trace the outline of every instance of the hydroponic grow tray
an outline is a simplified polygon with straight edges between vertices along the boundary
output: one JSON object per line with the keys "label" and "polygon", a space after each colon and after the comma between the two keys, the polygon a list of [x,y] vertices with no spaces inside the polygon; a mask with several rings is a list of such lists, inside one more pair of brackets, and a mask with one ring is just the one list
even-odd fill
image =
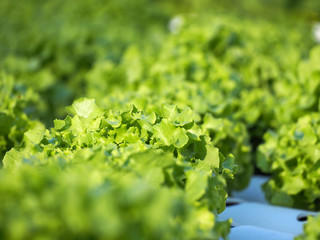
{"label": "hydroponic grow tray", "polygon": [[249,185],[245,190],[237,192],[233,192],[232,197],[228,197],[226,209],[219,216],[220,220],[226,220],[232,217],[232,228],[229,237],[230,240],[268,240],[272,239],[279,240],[290,240],[303,232],[303,225],[305,224],[308,215],[315,215],[319,213],[303,210],[270,205],[266,200],[262,191],[261,185],[268,180],[268,177],[256,175],[252,177]]}

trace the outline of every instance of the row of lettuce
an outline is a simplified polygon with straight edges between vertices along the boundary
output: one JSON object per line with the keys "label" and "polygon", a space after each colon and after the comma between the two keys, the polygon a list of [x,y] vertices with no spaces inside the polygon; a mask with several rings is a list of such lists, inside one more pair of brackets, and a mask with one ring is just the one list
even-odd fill
{"label": "row of lettuce", "polygon": [[170,105],[162,105],[157,111],[147,114],[133,106],[129,110],[121,111],[105,110],[96,106],[94,99],[83,98],[76,101],[67,110],[72,115],[63,120],[54,120],[54,127],[49,130],[39,127],[25,132],[23,144],[9,151],[3,159],[4,169],[1,173],[1,221],[0,234],[7,239],[79,239],[148,239],[152,238],[163,239],[205,238],[218,239],[222,236],[227,236],[230,226],[230,222],[216,222],[217,214],[224,210],[226,197],[226,178],[232,178],[236,168],[232,154],[225,158],[210,142],[209,136],[203,133],[194,121],[192,110],[188,107],[180,108]]}
{"label": "row of lettuce", "polygon": [[[252,21],[224,15],[200,17],[195,14],[178,15],[167,24],[172,10],[166,3],[157,14],[149,7],[144,8],[145,13],[137,16],[132,9],[126,18],[112,16],[125,7],[141,9],[139,4],[116,3],[106,6],[98,0],[95,6],[80,0],[78,6],[66,3],[63,7],[53,1],[37,7],[29,1],[21,2],[24,13],[24,21],[16,17],[11,4],[4,1],[3,6],[11,18],[4,24],[9,29],[0,33],[4,40],[10,42],[11,49],[0,48],[4,57],[0,62],[0,154],[3,164],[0,174],[0,235],[6,239],[151,239],[219,238],[228,236],[230,222],[217,222],[217,215],[224,210],[227,192],[247,187],[255,168],[270,175],[270,179],[263,187],[267,198],[272,204],[320,211],[320,153],[319,149],[320,119],[319,111],[320,81],[320,46],[314,46],[309,25],[301,22],[276,24],[261,20]],[[320,218],[310,218],[300,239],[312,239],[319,234]],[[74,99],[84,96],[67,109],[69,115],[63,120],[64,112],[63,108]],[[36,7],[40,13],[39,19],[28,20]],[[155,21],[147,22],[154,13],[158,16]],[[119,23],[106,24],[110,19],[118,19]],[[118,31],[117,26],[123,27],[126,31]],[[62,11],[58,19],[55,11]],[[45,15],[48,21],[39,21]],[[29,43],[21,46],[27,38]],[[129,21],[137,17],[139,21]]]}

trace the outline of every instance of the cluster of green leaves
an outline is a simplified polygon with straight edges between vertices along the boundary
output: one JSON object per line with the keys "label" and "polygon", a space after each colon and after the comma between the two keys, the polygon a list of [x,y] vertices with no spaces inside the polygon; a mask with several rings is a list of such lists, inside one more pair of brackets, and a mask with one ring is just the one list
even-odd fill
{"label": "cluster of green leaves", "polygon": [[263,186],[267,198],[274,204],[316,210],[320,210],[320,184],[318,176],[319,175],[320,153],[319,149],[320,119],[319,113],[313,113],[302,117],[295,123],[287,125],[283,125],[277,132],[268,132],[265,136],[265,143],[259,146],[258,157],[258,165],[261,170],[272,174],[272,178]]}
{"label": "cluster of green leaves", "polygon": [[[4,192],[10,192],[4,202],[13,202],[17,205],[38,207],[41,211],[32,211],[23,216],[16,212],[11,214],[12,205],[5,205],[1,211],[10,221],[0,229],[1,234],[18,239],[32,231],[37,233],[29,237],[48,238],[49,231],[53,238],[78,238],[77,229],[84,237],[124,239],[123,227],[130,227],[133,238],[155,238],[155,233],[162,238],[203,237],[224,235],[228,224],[216,225],[214,218],[223,208],[227,190],[246,188],[255,166],[272,175],[271,179],[264,187],[268,199],[275,204],[319,210],[319,185],[316,175],[318,166],[317,141],[312,134],[317,136],[320,87],[320,47],[314,47],[310,24],[296,19],[319,18],[319,1],[313,0],[301,2],[290,0],[264,2],[248,0],[237,3],[233,1],[184,0],[164,1],[143,0],[129,1],[78,0],[76,4],[59,0],[40,2],[36,0],[11,1],[3,0],[0,4],[0,71],[6,71],[0,77],[0,159],[13,147],[4,160],[6,169],[1,172],[3,181],[12,183],[2,187]],[[94,212],[101,212],[100,217],[108,215],[104,206],[86,211],[81,206],[87,202],[98,203],[101,199],[115,205],[113,217],[129,216],[122,226],[113,221],[112,230],[103,230]],[[48,202],[47,207],[53,218],[46,223],[42,217],[45,202],[42,197],[68,196],[67,185],[74,190],[69,199],[71,207],[77,193],[84,202],[75,205],[74,211],[80,220],[75,221],[59,203]],[[42,124],[52,126],[52,119],[65,117],[64,107],[77,97],[94,97],[103,108],[117,110],[108,112],[96,107],[93,100],[84,99],[76,102],[68,110],[74,117],[55,121],[52,129],[45,132]],[[126,215],[126,206],[132,210],[142,208],[140,204],[160,209],[151,216],[162,216],[149,223],[142,216]],[[135,183],[145,189],[146,196],[129,205],[112,196],[119,191],[133,199]],[[91,175],[78,167],[95,169],[102,180],[96,185],[81,180],[81,175]],[[176,197],[178,202],[165,205],[147,199],[161,193],[167,199]],[[101,195],[92,197],[90,192],[97,186],[103,188]],[[233,179],[233,159],[228,153],[234,154],[238,171]],[[162,212],[167,215],[169,225],[158,224],[163,218]],[[101,187],[102,181],[116,188],[109,190]],[[46,184],[26,181],[25,179],[42,179]],[[66,225],[61,236],[52,233]],[[257,15],[272,15],[266,22]],[[164,158],[169,160],[158,165],[153,162]],[[202,210],[206,222],[198,222]],[[168,211],[179,204],[181,211]],[[29,225],[24,224],[27,218],[34,219]],[[225,9],[230,13],[231,6],[236,10],[226,16]],[[255,21],[242,18],[249,14]],[[163,228],[170,229],[165,236]]]}
{"label": "cluster of green leaves", "polygon": [[319,65],[320,47],[318,46],[311,49],[309,57],[305,60],[301,60],[298,64],[298,70],[296,76],[292,76],[290,80],[278,82],[275,87],[278,98],[279,104],[275,109],[278,125],[274,132],[267,132],[264,137],[265,143],[259,146],[257,158],[257,165],[263,171],[271,174],[272,179],[265,184],[264,188],[267,198],[274,204],[314,210],[320,210],[319,199],[320,190],[317,176],[319,173],[319,158],[318,154],[319,132],[319,106],[320,72]]}
{"label": "cluster of green leaves", "polygon": [[[291,143],[283,146],[269,138],[268,132],[263,140],[262,136],[269,130],[281,136],[292,136],[292,131],[283,126],[292,125],[300,118],[318,110],[319,100],[319,47],[311,48],[312,42],[301,45],[302,37],[301,33],[262,23],[261,31],[253,29],[253,23],[245,22],[244,28],[238,27],[231,17],[221,22],[211,22],[207,25],[181,16],[176,30],[166,41],[156,57],[150,58],[150,52],[144,52],[134,47],[128,50],[119,66],[109,66],[106,71],[98,65],[89,75],[88,80],[92,82],[101,80],[101,85],[89,84],[89,95],[103,94],[109,85],[110,94],[98,99],[105,106],[121,106],[127,103],[134,102],[146,111],[154,110],[153,104],[159,102],[184,103],[194,109],[196,120],[204,131],[211,136],[213,144],[219,148],[222,153],[231,152],[235,155],[239,166],[235,181],[228,181],[228,189],[241,189],[247,185],[252,173],[253,162],[249,161],[255,154],[255,150],[259,145],[259,156],[256,160],[258,169],[271,175],[271,180],[263,187],[268,199],[273,204],[318,210],[318,200],[319,184],[316,176],[318,169],[317,158],[314,154],[317,146],[312,142],[299,146],[297,156],[291,155]],[[122,81],[129,90],[117,89],[117,85],[109,82],[115,76],[119,76],[120,72]],[[261,149],[271,143],[275,154],[271,156],[269,148],[265,157],[261,157]],[[274,37],[265,39],[266,28]],[[105,84],[106,88],[102,91],[96,87]],[[267,172],[266,165],[272,166]],[[128,76],[137,76],[130,80]],[[282,160],[289,155],[290,159]],[[290,58],[283,58],[290,54]],[[285,161],[285,165],[278,163]]]}
{"label": "cluster of green leaves", "polygon": [[63,238],[74,239],[78,238],[131,239],[179,239],[208,238],[217,239],[227,236],[230,227],[229,222],[216,222],[216,215],[225,209],[226,191],[226,178],[233,178],[236,168],[232,154],[225,158],[210,142],[210,137],[201,131],[194,121],[192,110],[188,107],[179,108],[174,105],[162,105],[157,112],[146,114],[132,105],[130,109],[119,111],[105,110],[96,106],[95,100],[83,98],[78,100],[66,110],[74,117],[67,116],[66,120],[55,120],[53,129],[44,131],[40,128],[26,131],[22,145],[10,150],[3,159],[4,168],[0,173],[1,184],[0,233],[5,239],[18,239],[22,237],[37,239],[44,238]]}
{"label": "cluster of green leaves", "polygon": [[281,81],[274,84],[275,95],[279,104],[275,109],[275,115],[279,126],[285,124],[296,122],[298,118],[309,113],[319,111],[320,78],[319,58],[320,54],[320,46],[315,46],[306,54],[306,58],[300,59],[297,63],[297,70],[294,72],[288,72],[287,77]]}
{"label": "cluster of green leaves", "polygon": [[[13,147],[19,145],[22,140],[24,132],[30,129],[35,128],[40,128],[44,126],[38,121],[32,120],[31,121],[30,117],[35,110],[33,109],[39,99],[32,89],[26,88],[22,85],[15,84],[13,77],[9,75],[2,72],[0,75],[0,159],[2,159],[5,153]],[[26,113],[29,112],[29,118]],[[38,103],[37,106],[41,106]]]}
{"label": "cluster of green leaves", "polygon": [[40,1],[36,0],[19,0],[14,3],[9,0],[0,1],[0,68],[13,75],[16,81],[33,88],[41,97],[46,106],[39,114],[42,121],[49,125],[53,119],[65,116],[64,107],[71,104],[73,100],[83,95],[86,88],[84,80],[84,76],[96,60],[107,59],[114,63],[118,62],[127,46],[134,43],[144,46],[147,42],[151,46],[161,42],[162,36],[166,30],[166,25],[175,10],[168,2],[144,0],[130,1],[130,0],[106,2],[102,0],[89,1],[85,0],[79,0],[76,4],[59,0]]}
{"label": "cluster of green leaves", "polygon": [[[255,147],[261,140],[261,135],[270,127],[274,127],[273,107],[276,102],[265,88],[271,80],[279,79],[283,70],[294,66],[309,44],[308,40],[302,37],[297,32],[307,31],[304,25],[294,32],[262,21],[254,24],[249,21],[242,21],[240,26],[238,18],[218,15],[211,21],[193,23],[187,18],[180,18],[182,22],[191,22],[170,27],[174,34],[165,37],[166,25],[173,13],[176,13],[175,5],[165,1],[152,3],[146,0],[141,0],[133,4],[129,1],[113,2],[106,4],[102,1],[95,1],[95,5],[85,1],[79,1],[77,5],[55,1],[49,1],[38,5],[36,0],[20,1],[20,8],[25,10],[21,14],[10,1],[3,1],[1,8],[2,24],[5,28],[1,32],[3,45],[11,48],[1,48],[4,57],[1,61],[1,67],[15,76],[16,81],[33,88],[38,93],[45,105],[38,113],[40,119],[49,125],[54,117],[63,116],[63,107],[76,96],[89,96],[97,98],[99,103],[107,107],[104,97],[114,96],[114,102],[119,105],[119,98],[125,97],[127,101],[134,101],[136,97],[126,97],[139,88],[140,96],[144,96],[146,88],[150,88],[148,97],[158,94],[159,102],[185,103],[197,112],[197,121],[202,121],[205,114],[209,112],[214,116],[236,122],[241,125],[243,121],[250,132],[249,138]],[[245,188],[249,179],[239,177],[237,189]],[[250,157],[238,155],[240,167],[242,158],[245,165],[250,161]],[[121,88],[113,95],[114,88],[120,85],[125,87],[125,94]],[[128,45],[133,43],[139,46],[125,50]],[[29,39],[32,44],[24,45],[25,39]],[[199,3],[196,11],[202,11]],[[269,32],[269,37],[265,38],[265,32]],[[153,9],[160,9],[156,15]],[[117,26],[125,30],[119,32]],[[126,17],[121,13],[126,10]],[[248,166],[249,173],[253,168]],[[246,138],[245,131],[242,138]]]}
{"label": "cluster of green leaves", "polygon": [[[205,21],[199,17],[183,15],[175,17],[175,23],[170,28],[172,33],[168,35],[158,51],[132,46],[126,50],[118,65],[108,61],[97,61],[86,77],[87,87],[87,95],[91,97],[97,97],[98,103],[107,108],[118,108],[124,105],[134,103],[146,112],[154,110],[154,103],[168,102],[172,104],[186,104],[194,110],[197,123],[204,128],[209,127],[205,122],[212,119],[210,128],[204,130],[211,134],[214,144],[219,147],[223,154],[233,153],[236,157],[239,170],[233,183],[228,184],[229,189],[242,189],[247,186],[253,170],[252,157],[257,146],[263,141],[262,136],[269,129],[275,129],[280,125],[294,120],[296,116],[287,111],[282,111],[295,100],[283,95],[283,84],[290,85],[293,72],[300,59],[307,54],[311,41],[301,46],[302,36],[298,31],[305,31],[303,25],[299,26],[297,32],[286,30],[284,26],[278,26],[262,21],[258,24],[243,20],[240,27],[238,23],[239,19],[233,17],[219,16]],[[271,32],[272,38],[265,38],[265,31]],[[284,55],[290,55],[290,58],[283,58]],[[310,96],[308,91],[304,96]],[[296,83],[293,89],[298,87]]]}
{"label": "cluster of green leaves", "polygon": [[212,144],[217,147],[223,153],[232,152],[236,157],[236,162],[238,166],[237,172],[234,179],[228,179],[228,184],[227,184],[229,191],[230,189],[237,190],[242,189],[248,185],[253,171],[253,165],[251,161],[251,150],[248,136],[246,130],[245,125],[237,122],[233,122],[225,118],[215,118],[211,115],[207,114],[204,118],[204,121],[201,127],[208,133],[212,140]]}
{"label": "cluster of green leaves", "polygon": [[[48,125],[52,122],[52,119],[64,116],[63,107],[72,103],[72,99],[86,95],[86,85],[85,76],[95,63],[101,61],[109,61],[113,64],[118,64],[126,48],[132,43],[153,48],[160,47],[165,40],[167,23],[175,14],[183,12],[194,12],[201,15],[205,12],[211,13],[207,0],[195,2],[186,0],[164,1],[139,0],[134,2],[127,0],[106,2],[101,0],[88,1],[84,0],[79,0],[76,5],[70,2],[49,0],[40,4],[38,0],[26,0],[15,2],[5,0],[0,2],[0,52],[2,57],[0,61],[0,67],[13,74],[16,80],[34,88],[39,92],[46,106],[41,112],[40,119]],[[269,51],[285,39],[275,39],[279,36],[270,36],[275,32],[281,32],[274,26],[267,29],[265,24],[258,23],[259,28],[249,24],[244,28],[238,29],[235,33],[234,28],[239,28],[239,19],[229,20],[229,26],[235,26],[231,31],[223,27],[215,32],[216,36],[211,43],[217,56],[229,52],[234,52],[233,47],[238,47],[235,55],[229,57],[242,61],[243,56],[253,59],[258,59],[255,51],[244,51],[241,55],[241,59],[237,56],[243,46],[244,41],[248,41],[251,48],[253,41],[246,36],[241,37],[243,31],[247,29],[255,35],[258,29],[260,39],[254,39],[257,44],[274,40],[263,47],[262,51],[275,52],[280,59],[284,59],[282,53],[294,53],[298,51]],[[216,1],[211,1],[215,9],[226,9],[230,10],[230,6],[224,6]],[[250,12],[257,11],[259,3],[253,4],[247,0],[244,6],[254,6]],[[293,37],[288,30],[281,34],[292,41]],[[271,65],[273,61],[268,60],[263,62]],[[265,38],[266,30],[270,37]],[[220,20],[219,15],[214,21]],[[307,28],[300,27],[299,31]],[[239,42],[239,38],[245,40]],[[308,42],[304,37],[303,41]],[[291,44],[292,48],[297,47]]]}

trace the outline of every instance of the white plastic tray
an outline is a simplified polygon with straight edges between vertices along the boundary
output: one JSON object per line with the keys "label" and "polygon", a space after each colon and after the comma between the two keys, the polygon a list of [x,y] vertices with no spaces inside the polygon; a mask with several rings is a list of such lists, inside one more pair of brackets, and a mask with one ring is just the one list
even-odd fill
{"label": "white plastic tray", "polygon": [[252,176],[249,186],[244,190],[242,191],[234,191],[232,192],[232,196],[233,198],[237,198],[252,202],[258,202],[267,204],[268,203],[264,196],[264,194],[260,186],[269,180],[269,177],[265,176],[255,175],[256,176]]}
{"label": "white plastic tray", "polygon": [[316,215],[316,212],[307,211],[275,206],[265,204],[250,202],[242,202],[238,204],[226,207],[225,211],[219,215],[219,220],[226,220],[232,217],[233,221],[232,226],[248,225],[284,232],[291,233],[295,235],[302,233],[303,229],[303,225],[305,222],[305,216],[310,215]]}
{"label": "white plastic tray", "polygon": [[283,232],[275,231],[258,227],[252,226],[239,226],[231,229],[231,232],[229,236],[229,240],[293,240],[295,236],[294,235],[294,234]]}

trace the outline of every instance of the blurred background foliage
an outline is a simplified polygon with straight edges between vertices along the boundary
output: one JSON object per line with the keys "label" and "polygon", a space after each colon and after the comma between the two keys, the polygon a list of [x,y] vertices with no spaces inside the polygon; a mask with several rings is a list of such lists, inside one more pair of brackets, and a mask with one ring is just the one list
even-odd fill
{"label": "blurred background foliage", "polygon": [[270,21],[277,21],[277,24],[294,27],[301,22],[311,24],[319,19],[320,5],[319,1],[306,1],[286,0],[278,1],[248,0],[244,1],[180,0],[169,1],[145,0],[130,1],[126,0],[114,1],[93,0],[67,1],[45,1],[29,0],[17,1],[3,0],[0,4],[0,65],[1,69],[13,75],[16,80],[35,89],[42,97],[48,107],[37,109],[37,117],[49,124],[53,118],[64,116],[63,107],[72,103],[75,98],[86,95],[85,73],[93,67],[94,63],[103,60],[108,60],[115,64],[119,63],[127,47],[132,44],[155,49],[164,41],[167,33],[167,25],[170,19],[179,14],[191,14],[203,17],[222,15],[228,15],[237,16],[240,22],[242,18],[254,20],[259,19]]}

